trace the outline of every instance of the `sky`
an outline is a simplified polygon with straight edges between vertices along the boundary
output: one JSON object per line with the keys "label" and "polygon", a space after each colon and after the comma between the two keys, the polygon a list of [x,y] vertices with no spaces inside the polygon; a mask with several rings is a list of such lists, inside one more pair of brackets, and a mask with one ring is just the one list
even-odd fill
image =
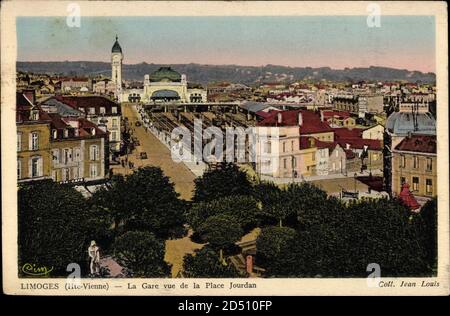
{"label": "sky", "polygon": [[110,62],[110,53],[117,33],[123,51],[125,64],[134,64],[143,62],[161,64],[200,63],[200,64],[261,66],[268,64],[296,67],[330,67],[336,69],[357,67],[380,66],[428,72],[435,72],[435,25],[433,16],[381,16],[381,27],[367,27],[367,16],[295,16],[289,17],[263,16],[197,17],[82,17],[80,27],[69,27],[66,22],[66,17],[17,17],[18,61],[101,61]]}

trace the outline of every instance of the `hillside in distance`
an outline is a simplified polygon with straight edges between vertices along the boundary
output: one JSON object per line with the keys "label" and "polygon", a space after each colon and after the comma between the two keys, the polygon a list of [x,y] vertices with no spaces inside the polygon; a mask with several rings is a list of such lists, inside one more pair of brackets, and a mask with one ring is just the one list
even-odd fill
{"label": "hillside in distance", "polygon": [[[266,82],[290,82],[298,80],[307,80],[318,81],[323,79],[331,81],[350,81],[354,82],[363,81],[397,81],[402,80],[410,82],[433,83],[437,80],[434,73],[425,73],[418,71],[411,71],[404,69],[397,69],[385,67],[378,67],[333,69],[329,67],[312,68],[308,67],[291,67],[272,65],[266,65],[261,67],[251,66],[225,65],[205,65],[192,63],[190,64],[174,64],[170,65],[174,70],[187,75],[188,81],[204,84],[219,81],[227,81],[251,85]],[[57,62],[27,62],[17,61],[17,71],[37,73],[56,74],[75,76],[84,76],[111,75],[111,63],[103,62],[73,61]],[[128,80],[136,80],[143,81],[144,75],[149,74],[156,70],[161,66],[170,66],[157,64],[139,63],[141,64],[123,64],[123,79]]]}

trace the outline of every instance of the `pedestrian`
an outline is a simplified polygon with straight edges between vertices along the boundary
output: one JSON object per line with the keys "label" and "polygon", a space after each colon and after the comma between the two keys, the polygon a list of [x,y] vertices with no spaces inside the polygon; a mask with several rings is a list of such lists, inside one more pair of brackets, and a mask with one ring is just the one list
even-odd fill
{"label": "pedestrian", "polygon": [[125,164],[123,159],[121,159],[121,164],[124,169],[125,165]]}

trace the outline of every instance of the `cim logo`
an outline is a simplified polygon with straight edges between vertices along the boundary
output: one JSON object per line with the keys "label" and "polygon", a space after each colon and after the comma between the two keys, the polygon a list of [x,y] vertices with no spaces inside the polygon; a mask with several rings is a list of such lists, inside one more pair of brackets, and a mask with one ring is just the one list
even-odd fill
{"label": "cim logo", "polygon": [[25,274],[32,276],[45,276],[49,275],[49,273],[53,271],[53,267],[47,268],[49,267],[43,266],[41,266],[37,264],[33,264],[27,263],[22,266],[22,272]]}

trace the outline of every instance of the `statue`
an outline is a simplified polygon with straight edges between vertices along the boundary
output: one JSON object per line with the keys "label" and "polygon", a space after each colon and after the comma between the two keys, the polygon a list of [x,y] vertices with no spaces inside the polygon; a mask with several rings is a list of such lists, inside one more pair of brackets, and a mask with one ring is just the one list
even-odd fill
{"label": "statue", "polygon": [[99,247],[97,246],[95,241],[94,240],[90,242],[92,243],[88,249],[88,254],[90,258],[90,273],[93,275],[98,275],[100,272],[100,256]]}

